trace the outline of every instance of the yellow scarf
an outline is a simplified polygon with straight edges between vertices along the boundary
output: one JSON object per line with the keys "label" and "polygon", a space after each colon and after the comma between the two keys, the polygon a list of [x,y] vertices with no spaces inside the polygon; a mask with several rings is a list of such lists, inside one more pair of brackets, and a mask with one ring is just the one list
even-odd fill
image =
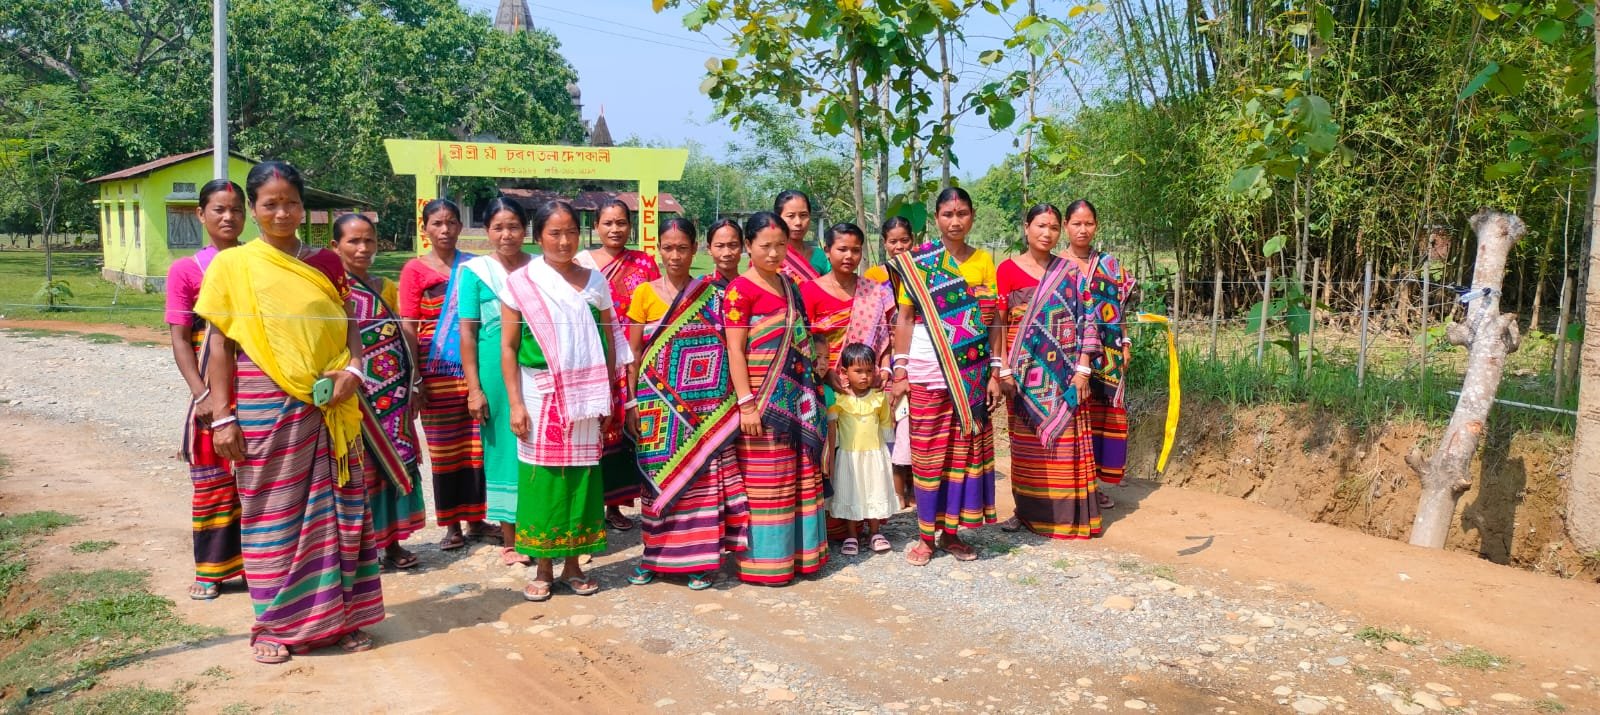
{"label": "yellow scarf", "polygon": [[[345,338],[351,329],[342,296],[324,273],[258,239],[218,255],[207,271],[194,311],[236,343],[287,395],[308,404],[313,404],[313,385],[324,373],[343,369],[351,360]],[[322,409],[337,464],[339,485],[345,485],[349,478],[348,454],[360,438],[361,410],[355,398]]]}

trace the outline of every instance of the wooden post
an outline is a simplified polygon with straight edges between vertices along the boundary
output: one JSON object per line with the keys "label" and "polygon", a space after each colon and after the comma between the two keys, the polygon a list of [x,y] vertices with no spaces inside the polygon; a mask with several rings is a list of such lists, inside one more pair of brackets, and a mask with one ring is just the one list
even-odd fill
{"label": "wooden post", "polygon": [[1553,370],[1555,374],[1554,405],[1558,407],[1563,406],[1566,393],[1566,358],[1567,334],[1570,317],[1570,307],[1573,287],[1571,275],[1563,268],[1563,276],[1556,332],[1556,344],[1553,362]]}
{"label": "wooden post", "polygon": [[1214,276],[1213,299],[1213,308],[1211,322],[1211,336],[1210,359],[1215,362],[1217,357],[1219,321],[1222,309],[1223,285],[1223,271],[1219,264],[1215,269]]}
{"label": "wooden post", "polygon": [[1422,282],[1420,322],[1421,329],[1419,344],[1419,399],[1425,399],[1426,393],[1427,371],[1427,364],[1429,348],[1429,306],[1431,291],[1431,256],[1424,260],[1422,270]]}
{"label": "wooden post", "polygon": [[1360,323],[1360,338],[1357,369],[1358,387],[1364,387],[1364,380],[1367,363],[1369,327],[1369,317],[1371,304],[1373,284],[1373,264],[1370,257],[1365,264],[1363,286]]}
{"label": "wooden post", "polygon": [[1417,448],[1407,456],[1407,462],[1420,476],[1422,491],[1410,539],[1412,545],[1441,549],[1445,544],[1459,498],[1471,487],[1471,462],[1486,430],[1485,424],[1503,375],[1506,355],[1517,348],[1520,338],[1516,315],[1499,313],[1508,253],[1526,233],[1526,225],[1515,215],[1484,210],[1472,217],[1471,223],[1479,243],[1465,322],[1451,324],[1447,334],[1451,343],[1468,348],[1466,373],[1455,410],[1433,456],[1425,461]]}
{"label": "wooden post", "polygon": [[1173,304],[1171,312],[1172,318],[1176,319],[1181,317],[1182,313],[1184,282],[1184,274],[1182,261],[1180,260],[1176,269],[1175,274],[1173,290]]}
{"label": "wooden post", "polygon": [[1256,366],[1260,367],[1263,363],[1267,320],[1270,311],[1272,272],[1272,264],[1270,260],[1266,264],[1263,285],[1263,299],[1258,326],[1258,342],[1256,352]]}

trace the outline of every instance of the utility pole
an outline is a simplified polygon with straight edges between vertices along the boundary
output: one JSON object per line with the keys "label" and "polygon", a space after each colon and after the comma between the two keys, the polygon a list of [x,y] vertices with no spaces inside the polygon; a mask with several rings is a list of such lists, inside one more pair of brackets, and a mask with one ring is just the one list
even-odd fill
{"label": "utility pole", "polygon": [[213,113],[214,179],[229,179],[229,154],[227,76],[227,29],[226,24],[227,0],[213,0]]}

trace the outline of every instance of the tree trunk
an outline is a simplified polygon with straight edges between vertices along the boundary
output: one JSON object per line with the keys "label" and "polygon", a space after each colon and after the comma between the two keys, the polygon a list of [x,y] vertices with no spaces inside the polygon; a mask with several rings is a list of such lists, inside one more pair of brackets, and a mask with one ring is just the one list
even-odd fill
{"label": "tree trunk", "polygon": [[[875,202],[876,219],[880,224],[888,218],[887,214],[889,206],[889,178],[890,166],[888,137],[880,140],[877,158]],[[879,88],[879,103],[882,126],[886,128],[891,125],[890,108],[890,82],[886,76]],[[862,228],[870,232],[872,227],[864,226]]]}
{"label": "tree trunk", "polygon": [[[938,32],[938,39],[940,55],[940,80],[942,99],[942,108],[941,123],[943,135],[948,141],[952,139],[953,119],[951,108],[951,76],[947,35],[942,25]],[[947,149],[941,152],[941,190],[952,186],[951,173],[950,151]]]}
{"label": "tree trunk", "polygon": [[864,193],[865,178],[864,147],[865,142],[861,112],[861,91],[859,77],[859,65],[853,61],[849,67],[850,79],[850,95],[852,106],[850,117],[852,131],[853,153],[852,176],[853,181],[852,198],[854,213],[854,220],[858,227],[867,227],[865,210]]}
{"label": "tree trunk", "polygon": [[1486,428],[1486,421],[1502,378],[1506,354],[1516,350],[1520,336],[1515,315],[1498,311],[1509,252],[1527,231],[1524,222],[1514,215],[1484,210],[1470,220],[1479,242],[1465,322],[1450,325],[1447,333],[1450,343],[1467,347],[1467,368],[1456,408],[1434,455],[1424,464],[1419,451],[1413,451],[1406,459],[1421,479],[1422,492],[1410,539],[1412,545],[1441,549],[1445,544],[1459,497],[1471,486],[1471,462]]}
{"label": "tree trunk", "polygon": [[[1600,266],[1600,232],[1592,224],[1582,313],[1584,325],[1576,424],[1566,522],[1568,534],[1579,549],[1587,553],[1600,549],[1600,280],[1596,280],[1596,268]],[[1600,223],[1600,155],[1596,157],[1596,185],[1591,194],[1591,222]],[[1600,104],[1600,74],[1596,74],[1595,100]],[[1600,49],[1600,24],[1593,29],[1596,45]],[[1600,54],[1596,54],[1596,69],[1600,71]]]}

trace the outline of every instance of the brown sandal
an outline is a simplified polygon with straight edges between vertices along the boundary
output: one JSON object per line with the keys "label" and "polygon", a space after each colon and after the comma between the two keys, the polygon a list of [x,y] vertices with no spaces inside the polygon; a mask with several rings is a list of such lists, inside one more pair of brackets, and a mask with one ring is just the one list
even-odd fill
{"label": "brown sandal", "polygon": [[977,560],[978,556],[975,550],[969,545],[959,541],[952,543],[942,544],[939,548],[950,554],[958,561],[969,562]]}
{"label": "brown sandal", "polygon": [[907,562],[915,566],[926,566],[931,560],[934,554],[932,547],[925,542],[919,540],[911,546],[906,549],[905,556]]}

